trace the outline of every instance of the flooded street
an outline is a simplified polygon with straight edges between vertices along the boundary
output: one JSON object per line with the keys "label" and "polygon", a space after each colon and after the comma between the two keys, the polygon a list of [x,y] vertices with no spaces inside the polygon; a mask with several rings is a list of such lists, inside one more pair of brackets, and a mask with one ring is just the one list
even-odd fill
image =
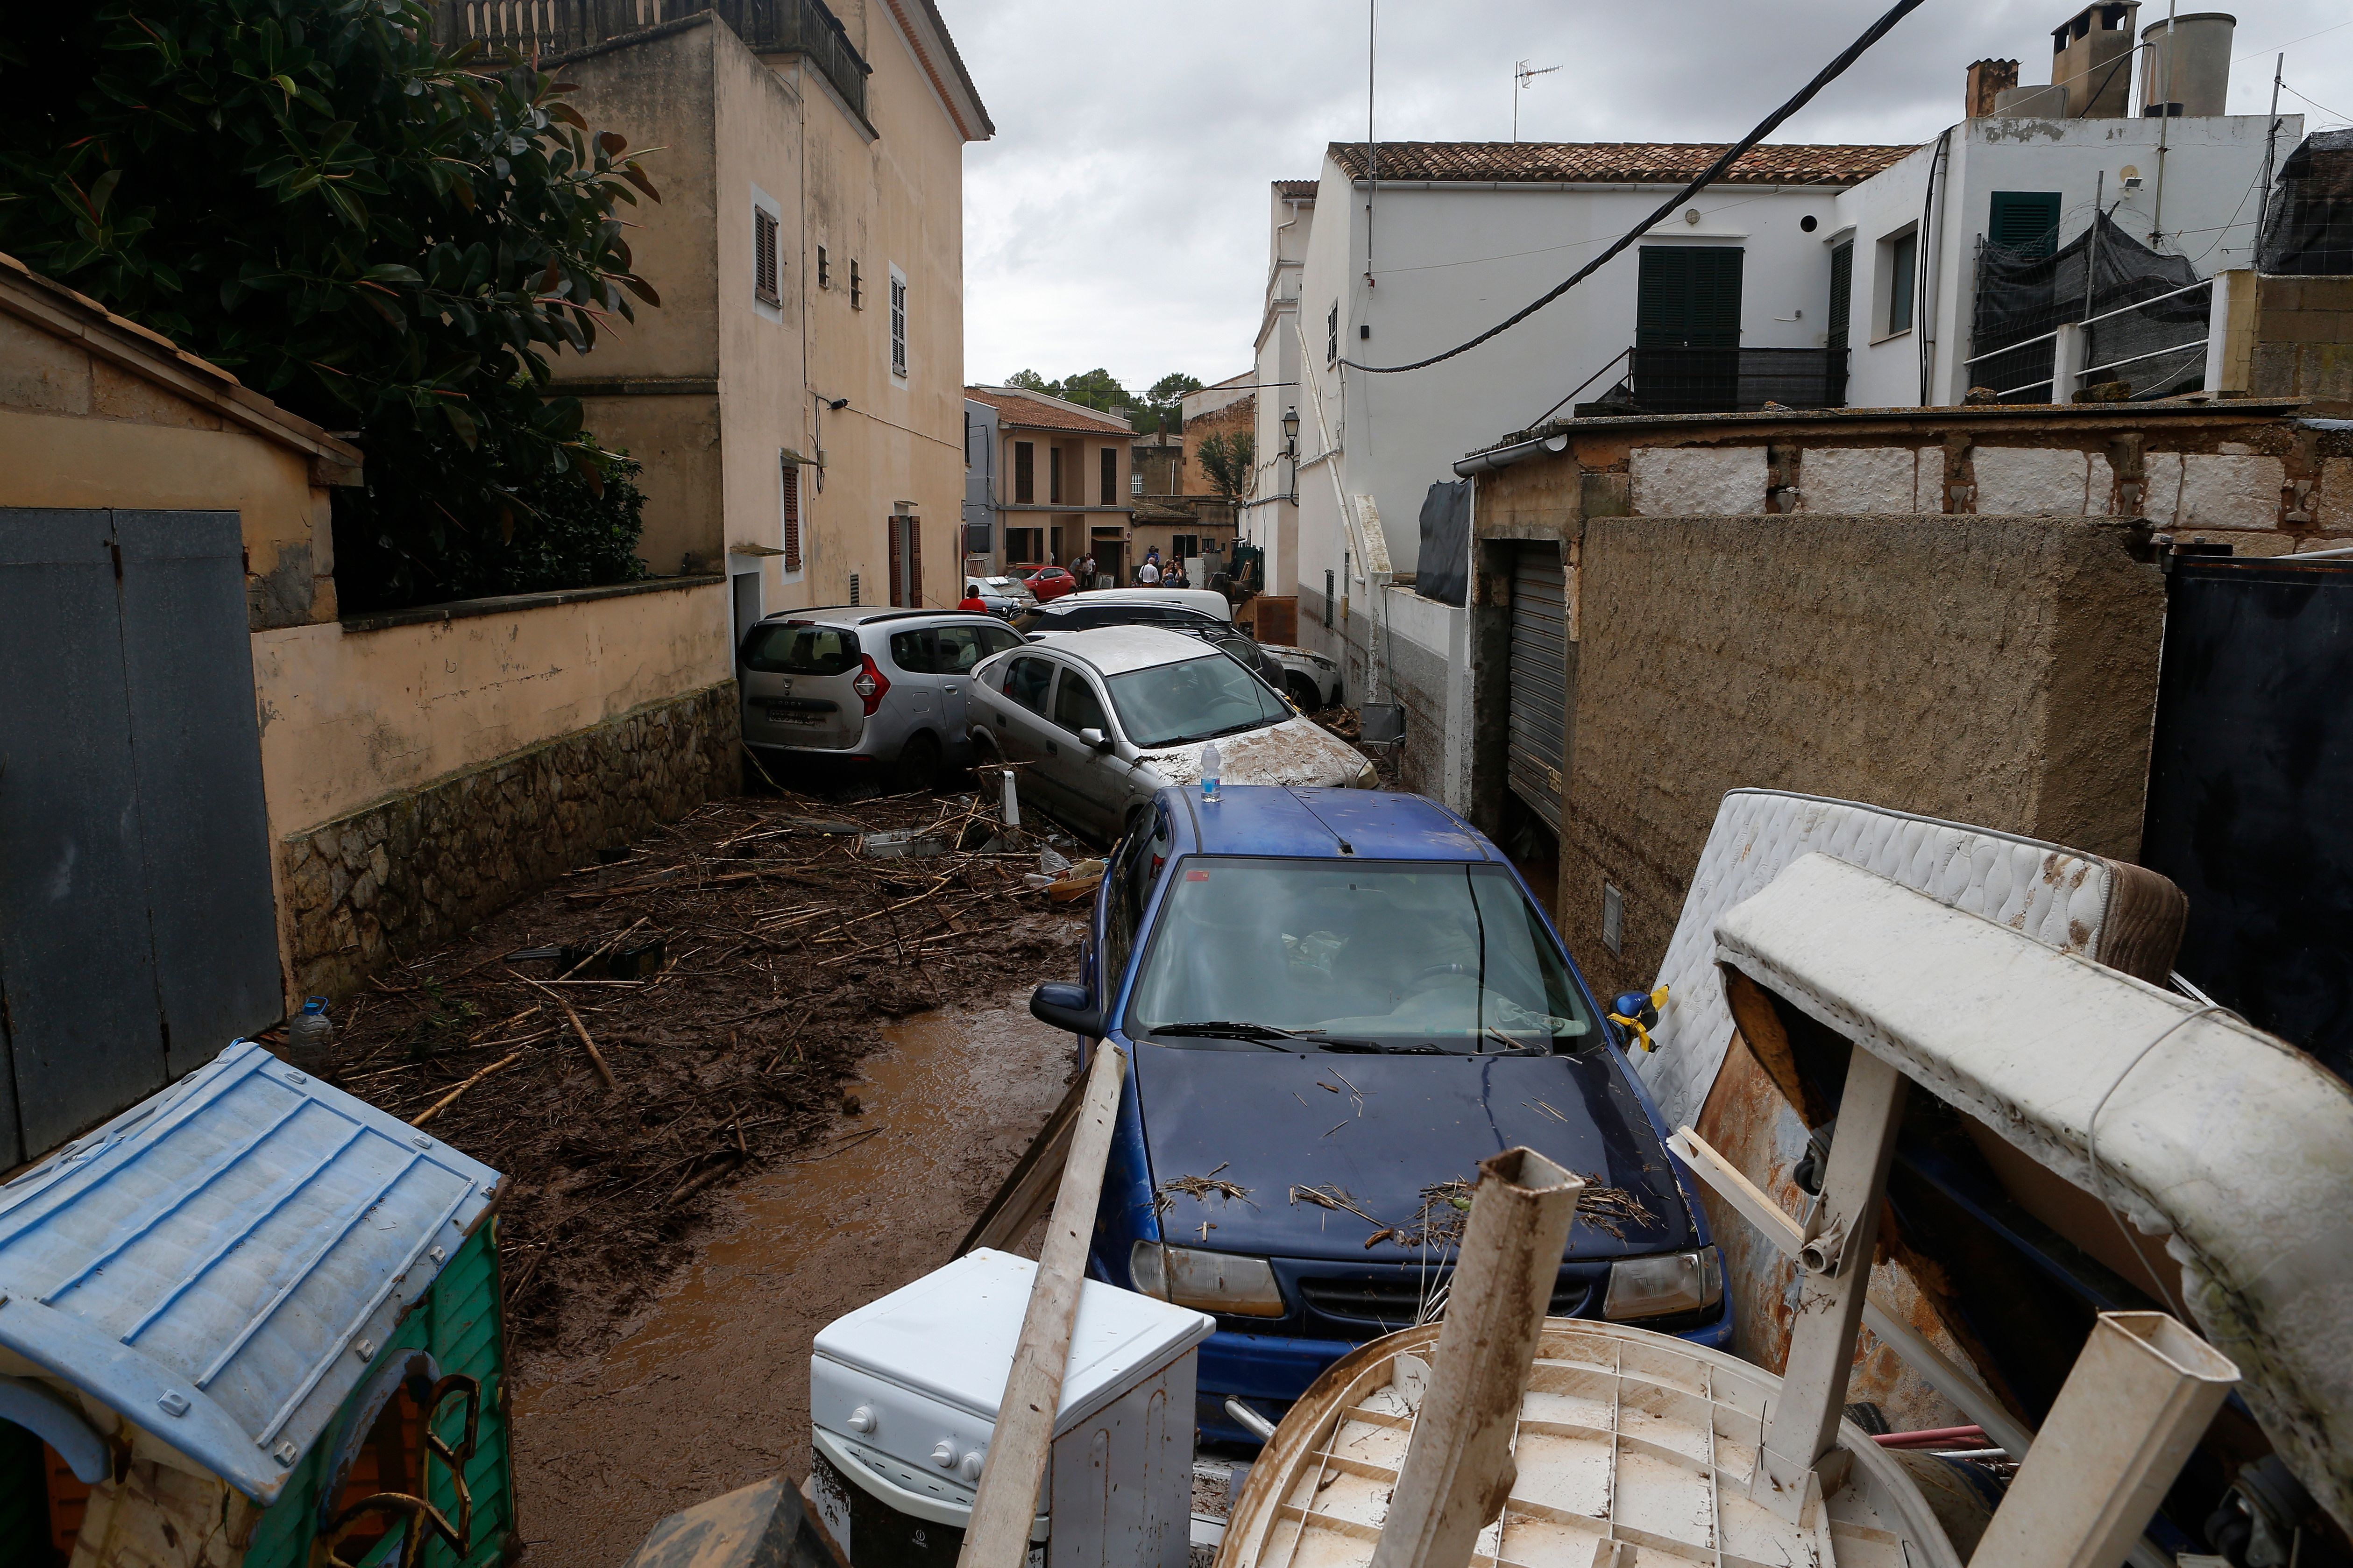
{"label": "flooded street", "polygon": [[835,1318],[948,1261],[950,1251],[1064,1091],[1073,1064],[1072,1041],[1029,1016],[1026,991],[987,1005],[922,1015],[883,1031],[891,1046],[865,1061],[862,1079],[849,1086],[862,1110],[797,1161],[762,1173],[733,1190],[730,1216],[702,1240],[692,1263],[615,1341],[593,1354],[526,1356],[518,1368],[514,1433],[521,1531],[537,1568],[612,1568],[627,1560],[660,1516],[779,1472],[797,1485],[807,1471],[808,1359],[813,1334]]}

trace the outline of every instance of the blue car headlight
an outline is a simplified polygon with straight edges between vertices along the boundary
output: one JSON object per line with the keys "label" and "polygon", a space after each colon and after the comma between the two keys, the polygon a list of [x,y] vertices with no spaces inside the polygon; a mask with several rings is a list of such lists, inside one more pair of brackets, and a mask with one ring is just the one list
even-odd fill
{"label": "blue car headlight", "polygon": [[1198,1310],[1218,1314],[1276,1318],[1286,1316],[1288,1310],[1270,1264],[1264,1258],[1168,1246],[1150,1241],[1136,1241],[1131,1248],[1130,1275],[1139,1292]]}
{"label": "blue car headlight", "polygon": [[1720,1256],[1713,1247],[1698,1250],[1616,1261],[1612,1266],[1602,1310],[1604,1318],[1623,1321],[1694,1310],[1716,1305],[1723,1300],[1724,1290]]}

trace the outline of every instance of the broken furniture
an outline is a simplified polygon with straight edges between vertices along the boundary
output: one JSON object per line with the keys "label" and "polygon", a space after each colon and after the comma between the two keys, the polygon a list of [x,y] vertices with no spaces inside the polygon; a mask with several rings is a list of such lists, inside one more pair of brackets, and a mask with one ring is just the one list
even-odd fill
{"label": "broken furniture", "polygon": [[53,1528],[79,1512],[79,1536],[56,1542],[88,1568],[184,1561],[178,1542],[203,1542],[205,1568],[292,1568],[417,1561],[409,1542],[441,1542],[437,1563],[469,1568],[498,1563],[515,1545],[494,1223],[498,1173],[242,1040],[210,1063],[0,1186],[0,1416],[35,1434],[71,1468],[69,1479],[22,1442],[0,1477],[0,1514],[31,1498]]}

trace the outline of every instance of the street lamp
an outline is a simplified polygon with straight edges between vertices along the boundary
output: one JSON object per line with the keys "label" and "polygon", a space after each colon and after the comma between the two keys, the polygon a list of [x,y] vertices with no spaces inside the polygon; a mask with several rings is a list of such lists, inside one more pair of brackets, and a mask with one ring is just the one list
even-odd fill
{"label": "street lamp", "polygon": [[1296,439],[1300,426],[1299,415],[1295,406],[1287,407],[1280,422],[1285,439],[1285,456],[1296,458]]}

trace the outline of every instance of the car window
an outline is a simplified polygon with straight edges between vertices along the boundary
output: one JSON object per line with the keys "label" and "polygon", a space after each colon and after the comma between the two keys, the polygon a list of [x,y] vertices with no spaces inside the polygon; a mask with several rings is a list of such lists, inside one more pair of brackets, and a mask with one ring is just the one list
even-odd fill
{"label": "car window", "polygon": [[[968,670],[980,660],[1009,648],[1024,646],[1025,638],[1002,625],[962,626],[940,628],[939,636],[943,648],[955,647],[953,674]],[[968,658],[962,650],[967,646],[973,650]]]}
{"label": "car window", "polygon": [[1114,993],[1123,979],[1135,942],[1144,906],[1169,839],[1166,816],[1156,808],[1140,818],[1116,851],[1109,878],[1102,973],[1106,994]]}
{"label": "car window", "polygon": [[1147,748],[1206,741],[1216,736],[1259,729],[1292,717],[1292,710],[1251,671],[1221,654],[1208,653],[1205,657],[1113,676],[1107,684],[1112,703],[1120,717],[1123,732],[1134,745]]}
{"label": "car window", "polygon": [[1100,699],[1087,678],[1077,670],[1066,668],[1062,672],[1054,700],[1054,720],[1058,726],[1074,735],[1090,727],[1109,731],[1110,727]]}
{"label": "car window", "polygon": [[933,642],[935,633],[921,629],[892,633],[890,637],[891,658],[901,669],[913,673],[934,673],[936,654]]}
{"label": "car window", "polygon": [[1045,712],[1048,695],[1055,667],[1050,660],[1030,656],[1012,660],[1007,668],[1002,690],[1010,700],[1042,716]]}
{"label": "car window", "polygon": [[743,661],[746,668],[756,672],[834,677],[860,667],[860,646],[854,630],[804,623],[765,622],[755,626],[744,639]]}
{"label": "car window", "polygon": [[1575,1051],[1604,1038],[1558,948],[1519,885],[1500,866],[1420,862],[1325,862],[1188,856],[1165,898],[1130,1008],[1127,1030],[1140,1036],[1176,1024],[1248,1020],[1310,1037],[1285,1048],[1312,1049],[1319,1033],[1383,1050],[1461,1053]]}

